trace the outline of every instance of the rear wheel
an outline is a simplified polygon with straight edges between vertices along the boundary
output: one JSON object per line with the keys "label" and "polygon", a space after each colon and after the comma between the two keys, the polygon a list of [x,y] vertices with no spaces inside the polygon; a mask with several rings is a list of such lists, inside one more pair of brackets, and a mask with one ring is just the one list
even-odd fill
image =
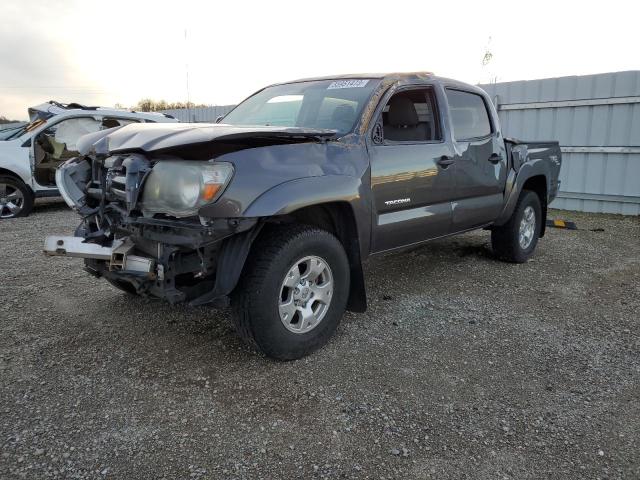
{"label": "rear wheel", "polygon": [[349,265],[347,256],[340,242],[329,232],[306,225],[293,226],[275,227],[263,233],[254,245],[243,272],[243,276],[233,295],[233,314],[236,330],[244,340],[268,356],[283,360],[298,359],[323,346],[334,333],[345,311],[349,289]]}
{"label": "rear wheel", "polygon": [[512,216],[507,223],[499,227],[492,227],[492,247],[497,257],[506,261],[518,263],[525,263],[533,253],[537,244],[541,229],[542,212],[540,200],[537,194],[533,191],[523,190]]}
{"label": "rear wheel", "polygon": [[3,219],[28,216],[32,212],[34,200],[34,195],[26,184],[19,179],[11,176],[0,176],[0,218]]}

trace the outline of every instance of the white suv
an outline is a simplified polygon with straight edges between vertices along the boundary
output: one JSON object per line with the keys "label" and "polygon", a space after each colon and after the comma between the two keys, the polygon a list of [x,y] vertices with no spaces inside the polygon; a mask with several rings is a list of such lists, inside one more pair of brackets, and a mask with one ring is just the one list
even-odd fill
{"label": "white suv", "polygon": [[78,155],[76,148],[76,141],[85,134],[121,126],[135,122],[178,122],[174,117],[160,113],[146,113],[98,107],[88,107],[77,104],[63,104],[53,101],[29,108],[30,122],[21,127],[12,129],[0,136],[0,219],[29,215],[33,207],[34,199],[38,197],[50,197],[59,195],[55,182],[55,172],[58,166],[67,160]]}

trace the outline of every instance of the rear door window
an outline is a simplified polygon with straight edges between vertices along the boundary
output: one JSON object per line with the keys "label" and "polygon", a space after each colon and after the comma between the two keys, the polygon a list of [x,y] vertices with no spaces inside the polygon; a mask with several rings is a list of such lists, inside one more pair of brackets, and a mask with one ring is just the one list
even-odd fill
{"label": "rear door window", "polygon": [[101,129],[106,129],[118,127],[127,125],[133,123],[139,123],[138,119],[127,118],[113,117],[103,117],[101,125]]}
{"label": "rear door window", "polygon": [[460,141],[486,137],[492,133],[491,124],[486,106],[483,97],[480,95],[464,91],[451,89],[446,89],[446,94],[448,100],[455,140]]}

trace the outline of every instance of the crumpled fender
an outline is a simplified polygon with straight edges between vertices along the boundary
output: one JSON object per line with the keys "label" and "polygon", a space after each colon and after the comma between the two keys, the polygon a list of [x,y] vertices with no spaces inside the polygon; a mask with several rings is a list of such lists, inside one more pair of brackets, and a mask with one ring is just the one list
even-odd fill
{"label": "crumpled fender", "polygon": [[268,190],[255,199],[244,212],[244,216],[251,217],[261,217],[287,214],[304,207],[325,203],[339,201],[345,201],[352,204],[360,201],[362,182],[357,178],[345,175],[327,175],[301,178],[282,183]]}
{"label": "crumpled fender", "polygon": [[360,254],[363,259],[368,257],[370,248],[371,214],[370,210],[371,200],[369,191],[359,178],[346,175],[324,175],[326,176],[303,177],[279,184],[265,192],[255,199],[243,213],[242,217],[269,217],[288,214],[305,207],[335,202],[346,202],[351,206],[356,224]]}
{"label": "crumpled fender", "polygon": [[346,202],[351,206],[358,234],[358,241],[362,258],[369,256],[371,224],[371,214],[370,209],[371,201],[369,192],[359,178],[346,175],[326,175],[324,176],[304,177],[282,183],[270,189],[255,199],[243,213],[242,217],[269,217],[288,214],[305,207],[335,202]]}
{"label": "crumpled fender", "polygon": [[80,155],[83,156],[89,155],[93,150],[95,144],[118,129],[123,128],[123,126],[116,127],[84,135],[76,142],[76,146]]}

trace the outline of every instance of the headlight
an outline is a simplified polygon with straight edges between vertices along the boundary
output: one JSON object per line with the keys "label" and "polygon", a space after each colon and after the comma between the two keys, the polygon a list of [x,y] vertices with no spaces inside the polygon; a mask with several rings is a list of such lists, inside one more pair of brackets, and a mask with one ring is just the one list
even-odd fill
{"label": "headlight", "polygon": [[213,202],[221,195],[233,174],[233,168],[231,164],[225,163],[209,163],[201,161],[159,161],[153,168],[145,182],[142,197],[142,209],[145,214],[163,213],[178,217],[185,217],[195,215],[202,206]]}

